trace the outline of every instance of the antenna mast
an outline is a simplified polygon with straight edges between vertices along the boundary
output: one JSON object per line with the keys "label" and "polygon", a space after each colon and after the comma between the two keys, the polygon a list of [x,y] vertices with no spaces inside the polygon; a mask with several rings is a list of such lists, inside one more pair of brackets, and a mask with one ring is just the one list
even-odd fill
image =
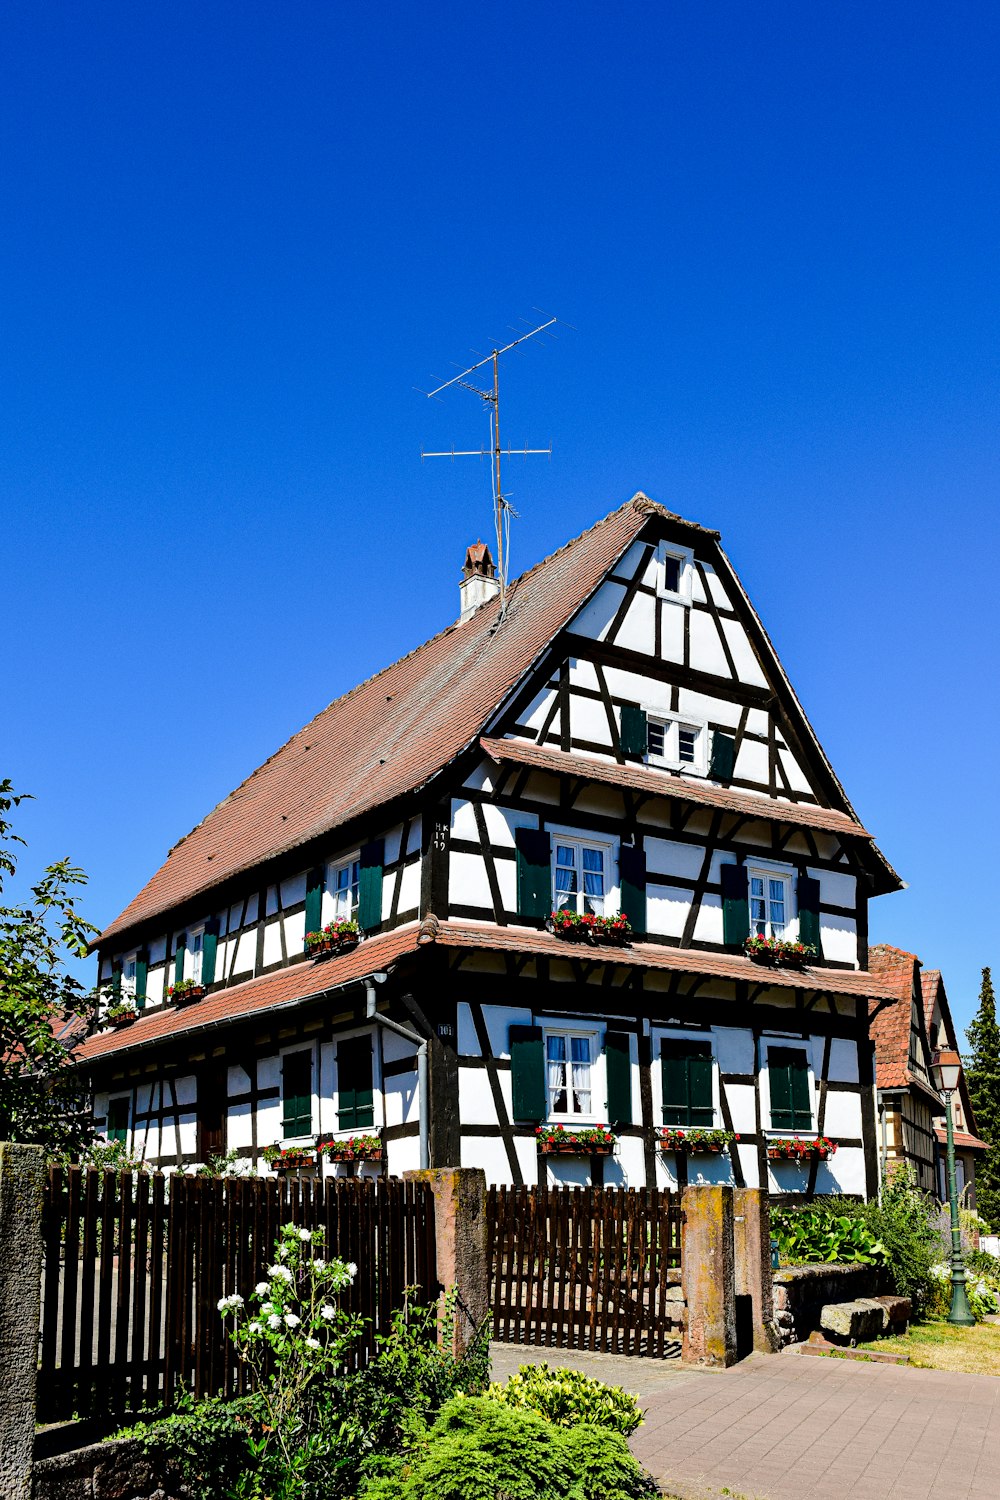
{"label": "antenna mast", "polygon": [[[558,320],[554,317],[501,347],[426,394],[429,399],[456,385],[477,395],[487,408],[490,418],[490,449],[469,450],[421,451],[421,458],[473,456],[490,458],[497,550],[497,572],[500,582],[500,618],[505,613],[508,582],[510,516],[516,513],[503,493],[501,459],[505,457],[551,454],[551,444],[546,448],[503,448],[501,444],[500,421],[499,358],[529,339],[553,327]],[[492,366],[492,389],[483,390],[467,378],[487,366]]]}

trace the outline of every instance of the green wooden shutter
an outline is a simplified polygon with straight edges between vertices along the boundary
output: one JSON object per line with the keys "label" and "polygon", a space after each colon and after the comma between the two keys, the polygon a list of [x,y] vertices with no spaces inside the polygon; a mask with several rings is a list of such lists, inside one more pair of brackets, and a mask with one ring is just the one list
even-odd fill
{"label": "green wooden shutter", "polygon": [[105,1134],[108,1141],[126,1143],[128,1134],[129,1102],[126,1097],[113,1099],[109,1101]]}
{"label": "green wooden shutter", "polygon": [[202,985],[209,986],[215,982],[219,929],[219,922],[217,918],[212,918],[206,921],[203,934],[202,959]]}
{"label": "green wooden shutter", "polygon": [[619,854],[619,866],[621,890],[621,909],[628,917],[632,928],[638,933],[645,933],[647,929],[646,864],[645,851],[634,846],[621,844]]}
{"label": "green wooden shutter", "polygon": [[143,950],[136,955],[136,969],[135,1000],[137,1008],[141,1010],[145,1007],[147,995],[149,955],[147,951]]}
{"label": "green wooden shutter", "polygon": [[810,1104],[807,1054],[802,1048],[768,1047],[768,1071],[771,1109],[771,1128],[779,1130],[810,1130],[812,1126],[812,1113]]}
{"label": "green wooden shutter", "polygon": [[384,839],[377,839],[363,846],[360,852],[358,922],[363,930],[369,931],[379,927],[382,921],[384,851]]}
{"label": "green wooden shutter", "polygon": [[820,880],[800,874],[797,883],[798,919],[799,923],[799,941],[815,948],[817,958],[822,957],[820,910]]}
{"label": "green wooden shutter", "polygon": [[322,924],[322,900],[325,878],[324,868],[318,867],[308,872],[306,886],[305,917],[304,933],[317,932]]}
{"label": "green wooden shutter", "polygon": [[516,828],[515,835],[517,862],[517,909],[520,916],[545,919],[552,910],[551,839],[547,832],[527,828]]}
{"label": "green wooden shutter", "polygon": [[338,1128],[343,1129],[365,1129],[374,1126],[374,1106],[372,1044],[371,1036],[347,1039],[337,1044],[338,1107]]}
{"label": "green wooden shutter", "polygon": [[641,758],[646,756],[648,748],[647,714],[643,710],[637,707],[626,705],[621,710],[620,747],[623,755]]}
{"label": "green wooden shutter", "polygon": [[282,1064],[282,1131],[286,1138],[302,1137],[312,1133],[312,1053],[308,1050],[285,1054]]}
{"label": "green wooden shutter", "polygon": [[735,762],[735,738],[715,730],[712,736],[712,748],[709,775],[710,779],[729,782],[733,777]]}
{"label": "green wooden shutter", "polygon": [[174,959],[174,984],[182,983],[184,975],[187,933],[182,932],[178,936]]}
{"label": "green wooden shutter", "polygon": [[732,864],[723,864],[720,870],[723,910],[723,943],[732,946],[741,946],[750,933],[750,919],[748,885],[748,876],[746,867]]}
{"label": "green wooden shutter", "polygon": [[712,1047],[709,1042],[683,1038],[664,1038],[661,1043],[661,1070],[663,1093],[663,1123],[669,1126],[711,1128],[714,1122]]}
{"label": "green wooden shutter", "polygon": [[543,1034],[541,1027],[518,1025],[509,1027],[509,1046],[511,1057],[513,1119],[538,1123],[546,1118],[547,1106]]}
{"label": "green wooden shutter", "polygon": [[630,1039],[628,1034],[606,1031],[604,1037],[604,1049],[606,1064],[607,1098],[607,1113],[609,1125],[632,1125],[632,1089]]}

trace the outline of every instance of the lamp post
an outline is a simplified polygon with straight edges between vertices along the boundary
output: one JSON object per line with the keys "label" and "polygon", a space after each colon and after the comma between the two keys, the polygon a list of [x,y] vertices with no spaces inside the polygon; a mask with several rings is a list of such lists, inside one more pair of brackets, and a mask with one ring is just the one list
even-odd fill
{"label": "lamp post", "polygon": [[931,1066],[936,1089],[945,1096],[947,1140],[947,1169],[952,1241],[951,1269],[952,1299],[948,1322],[962,1326],[972,1326],[975,1322],[969,1304],[966,1289],[966,1272],[962,1255],[956,1181],[952,1096],[959,1082],[962,1061],[956,1050],[942,1049],[933,1054]]}

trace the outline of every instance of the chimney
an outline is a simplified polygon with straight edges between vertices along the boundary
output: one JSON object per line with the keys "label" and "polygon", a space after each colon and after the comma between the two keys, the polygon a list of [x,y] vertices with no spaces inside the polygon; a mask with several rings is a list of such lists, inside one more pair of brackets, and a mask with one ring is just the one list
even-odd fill
{"label": "chimney", "polygon": [[500,582],[495,575],[495,569],[488,545],[480,541],[468,547],[460,585],[461,610],[459,620],[460,624],[468,620],[480,606],[497,596],[500,591]]}

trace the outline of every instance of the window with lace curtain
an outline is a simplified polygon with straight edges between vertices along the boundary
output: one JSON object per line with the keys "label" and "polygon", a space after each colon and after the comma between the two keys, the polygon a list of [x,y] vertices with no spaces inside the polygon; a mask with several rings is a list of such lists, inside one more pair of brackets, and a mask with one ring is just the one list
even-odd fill
{"label": "window with lace curtain", "polygon": [[588,1116],[592,1114],[592,1079],[593,1035],[589,1033],[551,1032],[546,1037],[547,1092],[549,1116],[572,1115]]}
{"label": "window with lace curtain", "polygon": [[582,914],[589,913],[601,916],[605,914],[606,881],[609,865],[609,847],[556,838],[554,844],[555,854],[553,867],[554,905],[556,910],[568,909]]}

